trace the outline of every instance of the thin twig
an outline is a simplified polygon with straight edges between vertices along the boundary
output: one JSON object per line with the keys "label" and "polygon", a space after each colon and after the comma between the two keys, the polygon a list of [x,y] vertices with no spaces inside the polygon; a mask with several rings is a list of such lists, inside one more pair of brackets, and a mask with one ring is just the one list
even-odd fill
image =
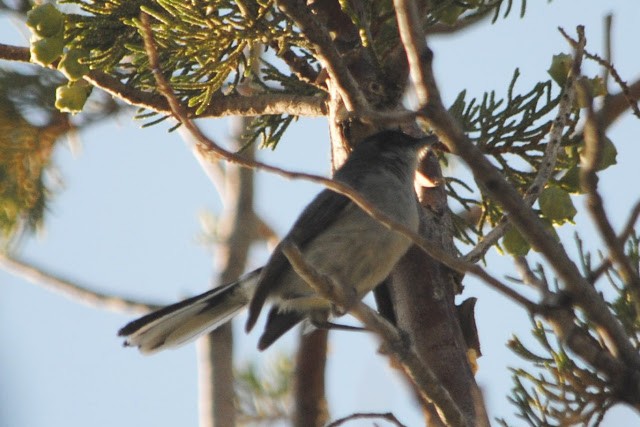
{"label": "thin twig", "polygon": [[636,80],[628,86],[628,92],[621,91],[612,95],[606,95],[604,101],[603,105],[598,114],[601,125],[605,131],[608,128],[626,111],[631,107],[628,101],[629,96],[635,103],[640,97],[640,80]]}
{"label": "thin twig", "polygon": [[628,219],[620,234],[618,238],[621,242],[625,242],[634,231],[635,227],[635,223],[640,215],[640,201],[638,201],[632,209]]}
{"label": "thin twig", "polygon": [[[635,229],[635,224],[640,214],[640,201],[638,201],[632,209],[628,219],[618,237],[618,240],[623,246]],[[599,277],[607,271],[612,265],[612,261],[610,257],[606,257],[598,267],[592,270],[588,277],[589,283],[595,283]]]}
{"label": "thin twig", "polygon": [[[604,67],[610,72],[611,76],[621,88],[624,95],[634,115],[640,118],[640,109],[638,106],[637,99],[632,95],[629,87],[625,81],[621,77],[613,65],[608,61],[595,54],[585,51],[585,57],[594,61],[603,67]],[[571,43],[575,45],[578,42],[567,34],[564,30],[560,29],[561,32],[566,39]]]}
{"label": "thin twig", "polygon": [[308,263],[296,245],[291,242],[285,242],[281,249],[298,275],[304,279],[318,294],[344,308],[350,308],[349,312],[366,326],[370,330],[376,333],[383,342],[386,352],[390,352],[402,365],[415,384],[418,391],[426,401],[433,402],[439,409],[450,426],[464,426],[468,425],[463,414],[449,393],[429,367],[425,365],[416,353],[411,343],[407,343],[398,329],[361,301],[356,302],[353,307],[345,307],[344,289],[329,277],[321,274]]}
{"label": "thin twig", "polygon": [[586,117],[583,133],[584,137],[585,147],[582,157],[580,181],[587,197],[586,203],[590,213],[608,249],[611,260],[618,265],[622,279],[632,292],[636,307],[640,312],[640,279],[629,258],[625,255],[624,244],[617,236],[610,222],[604,207],[602,198],[598,190],[598,180],[597,173],[602,156],[602,149],[604,145],[604,136],[598,122],[586,84],[583,82],[577,86],[583,98],[587,100]]}
{"label": "thin twig", "polygon": [[[487,7],[486,9],[463,17],[459,19],[453,24],[446,24],[439,22],[428,26],[425,30],[426,36],[439,35],[445,35],[458,34],[476,24],[482,23],[493,13],[494,9],[491,7]],[[425,15],[425,21],[432,17],[426,14]]]}
{"label": "thin twig", "polygon": [[530,267],[526,258],[524,257],[514,257],[514,263],[517,269],[521,276],[523,283],[530,285],[542,294],[543,298],[549,294],[550,290],[546,281],[538,278],[533,272]]}
{"label": "thin twig", "polygon": [[324,66],[332,82],[337,85],[341,96],[348,111],[369,110],[368,103],[358,84],[341,57],[335,46],[327,29],[311,13],[306,3],[298,0],[277,0],[276,2],[280,10],[296,23],[302,33],[313,45],[317,56]]}
{"label": "thin twig", "polygon": [[123,297],[97,291],[71,280],[60,277],[34,264],[5,255],[0,254],[0,268],[16,276],[24,279],[51,291],[93,308],[98,308],[123,313],[130,313],[143,314],[161,308],[163,305]]}
{"label": "thin twig", "polygon": [[[554,172],[558,154],[561,148],[562,137],[573,107],[575,96],[575,87],[574,83],[579,76],[586,40],[582,31],[575,49],[571,69],[563,88],[564,94],[559,103],[556,116],[549,131],[549,140],[545,148],[545,152],[540,163],[540,167],[525,194],[524,201],[532,206],[538,198],[544,187]],[[477,262],[505,233],[508,224],[504,219],[496,227],[485,234],[480,242],[470,251],[464,255],[464,259],[470,262]]]}
{"label": "thin twig", "polygon": [[[612,64],[612,35],[613,15],[610,13],[605,16],[604,27],[604,32],[605,36],[604,45],[605,59],[608,63]],[[602,78],[605,86],[608,92],[609,69],[604,66]]]}
{"label": "thin twig", "polygon": [[535,177],[525,195],[525,201],[532,205],[539,196],[545,185],[553,173],[555,168],[557,157],[561,147],[563,133],[569,119],[576,95],[574,82],[579,78],[586,41],[583,28],[578,26],[578,42],[574,48],[575,50],[571,68],[563,89],[564,94],[561,99],[558,106],[558,112],[549,131],[549,138],[542,161]]}
{"label": "thin twig", "polygon": [[597,54],[592,54],[588,52],[585,52],[585,56],[590,59],[595,61],[600,65],[606,68],[610,72],[611,76],[620,87],[625,98],[634,115],[640,119],[640,109],[638,105],[637,97],[633,95],[631,90],[629,86],[621,77],[614,66],[612,64],[598,56]]}
{"label": "thin twig", "polygon": [[399,427],[407,427],[399,421],[393,413],[387,412],[389,413],[355,413],[348,416],[343,417],[332,422],[326,425],[325,427],[337,427],[348,422],[353,420],[364,419],[369,419],[380,418],[385,420]]}
{"label": "thin twig", "polygon": [[[249,96],[215,94],[212,99],[209,106],[197,117],[256,116],[267,114],[290,114],[300,116],[314,117],[327,115],[326,96],[308,96],[288,94],[266,93]],[[172,114],[165,98],[161,95],[136,89],[103,72],[95,70],[85,75],[84,79],[109,94],[129,104],[162,114]],[[0,42],[0,59],[4,59],[22,62],[30,62],[29,48],[2,44]],[[193,116],[195,109],[189,109],[189,115]],[[49,68],[55,69],[56,64],[52,64]]]}
{"label": "thin twig", "polygon": [[303,57],[299,56],[288,46],[284,49],[281,49],[280,43],[274,40],[270,45],[281,59],[286,63],[289,68],[299,79],[324,91],[326,91],[326,87],[317,81],[319,74],[307,60]]}

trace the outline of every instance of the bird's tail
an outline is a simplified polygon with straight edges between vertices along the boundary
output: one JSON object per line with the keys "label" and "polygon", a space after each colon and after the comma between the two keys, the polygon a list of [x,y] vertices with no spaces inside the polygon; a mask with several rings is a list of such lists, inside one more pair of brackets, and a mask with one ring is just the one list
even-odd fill
{"label": "bird's tail", "polygon": [[261,269],[257,269],[243,276],[235,282],[215,288],[209,291],[153,312],[129,323],[119,330],[118,335],[126,338],[123,345],[138,347],[142,353],[147,354],[184,344],[202,335],[215,329],[228,321],[241,311],[251,300]]}

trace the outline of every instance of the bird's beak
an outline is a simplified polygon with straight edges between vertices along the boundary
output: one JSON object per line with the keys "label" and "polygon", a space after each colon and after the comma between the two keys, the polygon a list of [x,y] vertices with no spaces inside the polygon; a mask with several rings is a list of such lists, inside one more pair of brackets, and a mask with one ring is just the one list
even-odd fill
{"label": "bird's beak", "polygon": [[416,144],[421,147],[431,147],[437,143],[438,141],[437,137],[434,135],[429,135],[418,139],[417,140]]}

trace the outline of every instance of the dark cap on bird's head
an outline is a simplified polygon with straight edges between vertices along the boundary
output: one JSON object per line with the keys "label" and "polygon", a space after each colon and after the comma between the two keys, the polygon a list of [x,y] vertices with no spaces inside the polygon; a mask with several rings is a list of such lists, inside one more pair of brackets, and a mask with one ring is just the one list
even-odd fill
{"label": "dark cap on bird's head", "polygon": [[429,135],[417,138],[407,134],[398,130],[384,130],[362,140],[357,144],[359,148],[361,144],[376,144],[378,149],[384,150],[388,149],[393,150],[401,147],[412,148],[420,148],[432,145],[438,140],[434,135]]}
{"label": "dark cap on bird's head", "polygon": [[433,145],[437,140],[436,136],[430,135],[418,138],[409,135],[398,130],[384,130],[361,140],[355,147],[351,154],[351,161],[359,161],[355,159],[370,160],[379,159],[385,161],[391,158],[421,158],[423,153],[419,152],[424,148]]}

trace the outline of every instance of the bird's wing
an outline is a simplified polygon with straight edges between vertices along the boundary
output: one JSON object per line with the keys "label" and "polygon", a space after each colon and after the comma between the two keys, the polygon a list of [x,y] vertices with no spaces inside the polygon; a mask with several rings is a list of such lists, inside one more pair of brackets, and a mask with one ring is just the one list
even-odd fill
{"label": "bird's wing", "polygon": [[389,276],[378,285],[374,288],[373,293],[377,308],[380,315],[381,315],[392,324],[396,325],[396,317],[390,292],[389,287],[391,285],[391,281]]}
{"label": "bird's wing", "polygon": [[[321,192],[306,208],[292,227],[288,235],[283,239],[293,243],[302,250],[305,246],[334,222],[341,214],[344,209],[351,203],[349,198],[327,189]],[[288,260],[281,250],[281,243],[277,246],[264,269],[256,287],[256,291],[250,303],[246,330],[250,331],[253,327],[269,294],[278,286],[281,276],[290,266]]]}
{"label": "bird's wing", "polygon": [[260,338],[258,345],[258,350],[263,350],[267,348],[272,344],[280,337],[298,323],[303,320],[304,316],[302,314],[295,312],[279,312],[277,307],[273,307],[268,314],[267,325],[264,332]]}

